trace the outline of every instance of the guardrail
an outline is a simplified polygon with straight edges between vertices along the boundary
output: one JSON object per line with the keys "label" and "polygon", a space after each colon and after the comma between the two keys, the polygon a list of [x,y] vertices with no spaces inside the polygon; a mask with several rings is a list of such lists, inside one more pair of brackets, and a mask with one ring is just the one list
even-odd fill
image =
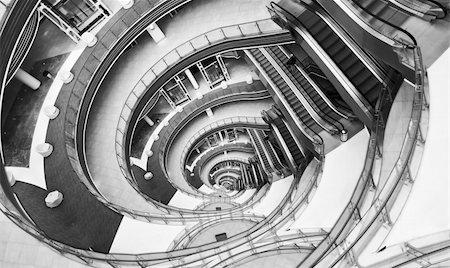
{"label": "guardrail", "polygon": [[437,19],[441,19],[445,18],[448,12],[446,8],[442,4],[437,1],[431,0],[417,1],[419,0],[392,0],[388,1],[402,10],[406,12],[414,15],[423,19],[430,21]]}
{"label": "guardrail", "polygon": [[[368,211],[357,220],[350,221],[347,225],[351,226],[345,235],[345,238],[337,243],[336,248],[326,254],[328,255],[322,261],[326,262],[329,258],[334,258],[332,252],[340,252],[339,258],[334,259],[333,263],[336,263],[348,254],[350,250],[356,246],[358,242],[362,241],[364,237],[368,237],[375,230],[374,226],[389,222],[394,218],[391,211],[401,189],[414,182],[414,174],[417,174],[422,155],[415,155],[414,153],[417,147],[421,147],[424,141],[420,129],[420,124],[423,106],[426,105],[424,97],[425,87],[425,72],[421,57],[420,49],[417,47],[413,50],[416,72],[416,82],[412,107],[412,111],[407,130],[399,155],[394,166],[389,175],[387,182],[383,185],[376,185],[382,189],[374,198]],[[359,207],[362,202],[350,202],[346,208],[350,210]],[[381,222],[374,222],[381,218]],[[399,212],[395,217],[399,217]]]}
{"label": "guardrail", "polygon": [[267,125],[265,121],[260,117],[247,117],[242,116],[238,117],[234,117],[223,119],[207,126],[203,128],[194,134],[189,140],[186,144],[181,154],[180,159],[180,169],[184,174],[185,164],[187,160],[186,158],[188,154],[193,148],[194,145],[198,143],[200,138],[204,137],[207,134],[214,130],[219,129],[224,126],[229,125],[241,124],[252,125],[261,125],[259,126]]}
{"label": "guardrail", "polygon": [[[413,36],[404,30],[383,20],[378,23],[367,23],[371,30],[376,30],[374,36],[392,46],[401,59],[403,64],[414,67],[416,75],[413,109],[408,130],[397,163],[389,177],[389,181],[394,183],[382,191],[383,196],[378,196],[368,213],[358,220],[354,219],[358,213],[357,211],[364,199],[365,192],[372,186],[371,175],[374,161],[379,145],[378,140],[384,132],[384,121],[381,108],[385,105],[381,102],[377,104],[376,127],[372,132],[369,143],[369,147],[363,172],[351,200],[328,236],[317,248],[301,265],[310,266],[317,265],[322,262],[335,264],[347,255],[351,254],[350,250],[364,237],[366,231],[373,226],[374,221],[391,208],[403,181],[412,179],[410,173],[410,162],[417,163],[417,159],[413,159],[413,152],[417,142],[422,140],[419,127],[423,103],[427,106],[424,91],[424,82],[425,72],[420,51]],[[358,10],[353,1],[337,0],[337,2],[343,3],[352,10]],[[365,21],[359,12],[355,12],[356,16]],[[385,101],[385,97],[380,96],[380,101]],[[349,234],[360,231],[356,236]],[[383,90],[381,94],[388,94]],[[363,27],[370,32],[368,28]],[[391,36],[393,32],[397,33]]]}
{"label": "guardrail", "polygon": [[[180,45],[165,55],[149,69],[135,86],[129,95],[125,104],[122,109],[117,128],[116,137],[116,154],[121,171],[125,177],[129,182],[134,183],[131,173],[129,171],[128,165],[127,152],[131,152],[131,148],[125,148],[126,146],[125,138],[128,131],[135,132],[135,126],[131,131],[129,128],[130,119],[137,106],[142,100],[144,94],[159,77],[182,60],[190,57],[196,53],[215,44],[218,44],[226,40],[238,40],[247,37],[260,36],[270,34],[285,32],[270,19],[266,19],[257,21],[227,26],[214,29],[198,36]],[[128,146],[131,147],[131,142]],[[158,93],[159,87],[156,91]]]}
{"label": "guardrail", "polygon": [[[137,254],[106,254],[74,248],[53,240],[47,236],[35,226],[30,224],[25,218],[18,213],[8,209],[10,202],[8,198],[4,198],[2,190],[0,197],[3,206],[0,207],[11,221],[18,225],[28,233],[40,241],[46,244],[61,254],[71,259],[93,266],[104,267],[105,263],[115,267],[120,267],[130,265],[135,265],[146,266],[165,263],[174,267],[191,263],[203,262],[210,258],[215,258],[219,254],[226,254],[232,250],[249,244],[252,240],[265,234],[270,230],[291,219],[290,214],[296,210],[292,203],[296,204],[306,201],[301,199],[292,200],[293,195],[297,189],[300,176],[295,176],[288,193],[269,216],[247,231],[223,242],[218,242],[193,248],[185,249],[169,252]],[[317,177],[320,173],[319,163],[309,180],[311,187],[317,186],[316,181]],[[230,219],[234,218],[239,219],[246,215],[233,214],[225,218]]]}

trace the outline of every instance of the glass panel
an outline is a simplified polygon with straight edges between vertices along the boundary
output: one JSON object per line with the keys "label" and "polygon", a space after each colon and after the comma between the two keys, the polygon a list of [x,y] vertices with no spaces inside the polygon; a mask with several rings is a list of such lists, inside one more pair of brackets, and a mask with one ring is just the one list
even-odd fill
{"label": "glass panel", "polygon": [[187,100],[188,99],[185,93],[179,85],[172,79],[163,87],[170,99],[177,105]]}

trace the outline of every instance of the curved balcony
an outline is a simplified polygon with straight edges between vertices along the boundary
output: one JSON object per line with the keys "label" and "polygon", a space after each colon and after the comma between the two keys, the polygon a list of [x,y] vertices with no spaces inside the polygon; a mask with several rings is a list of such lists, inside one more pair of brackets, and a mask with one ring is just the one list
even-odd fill
{"label": "curved balcony", "polygon": [[[373,106],[374,123],[366,124],[370,135],[361,175],[355,178],[355,186],[348,189],[349,199],[339,211],[336,222],[327,228],[291,228],[303,219],[320,197],[323,182],[329,180],[325,164],[336,165],[329,153],[334,148],[326,138],[320,145],[306,146],[290,119],[285,117],[284,107],[269,109],[274,104],[265,100],[263,116],[238,116],[239,111],[197,130],[192,137],[183,137],[182,148],[176,153],[175,161],[169,160],[177,139],[197,112],[221,103],[220,96],[227,102],[235,102],[240,98],[266,98],[267,92],[257,91],[247,95],[239,93],[210,97],[205,95],[189,108],[185,106],[179,110],[168,126],[161,124],[160,139],[152,145],[156,152],[141,169],[129,156],[131,141],[126,138],[134,127],[128,119],[137,121],[153,107],[152,98],[159,88],[150,87],[144,94],[148,100],[126,102],[133,105],[123,109],[127,127],[119,123],[119,129],[126,132],[116,143],[122,145],[116,152],[124,152],[123,165],[126,172],[143,173],[154,170],[153,161],[162,168],[162,174],[172,180],[177,195],[184,191],[188,197],[199,202],[193,209],[174,208],[165,205],[165,194],[160,192],[159,202],[148,199],[149,210],[135,210],[112,203],[104,197],[84,169],[83,150],[77,151],[76,146],[85,146],[83,124],[87,123],[88,107],[101,81],[102,62],[91,77],[84,70],[90,65],[86,61],[73,69],[80,79],[90,77],[86,85],[80,85],[78,80],[66,85],[64,89],[77,88],[81,91],[61,91],[58,101],[62,114],[50,122],[46,141],[54,145],[54,151],[43,160],[47,190],[18,181],[12,186],[13,176],[0,165],[0,208],[9,219],[35,238],[63,255],[87,265],[101,267],[108,266],[215,267],[243,265],[261,265],[265,262],[271,263],[281,259],[290,265],[302,267],[360,266],[381,267],[393,266],[402,267],[424,263],[428,265],[446,264],[449,250],[448,231],[398,244],[385,244],[393,229],[414,186],[427,136],[428,105],[425,97],[428,92],[428,83],[421,50],[418,46],[405,44],[377,33],[379,40],[391,45],[391,51],[401,56],[399,71],[414,68],[413,81],[403,81],[400,92],[408,90],[412,97],[405,104],[396,102],[397,97],[386,86],[380,91]],[[200,141],[209,135],[232,127],[261,128],[273,135],[265,139],[260,131],[254,131],[252,138],[260,141],[259,151],[264,151],[267,159],[249,158],[249,167],[256,175],[253,183],[263,182],[262,167],[276,169],[276,165],[265,160],[283,155],[292,175],[257,188],[238,191],[213,191],[200,194],[195,187],[204,176],[190,182],[187,166],[213,175],[213,183],[230,185],[236,181],[239,175],[227,180],[223,172],[228,170],[213,167],[225,161],[239,161],[232,156],[216,158],[213,153],[200,156],[193,153]],[[130,231],[132,227],[143,226],[149,230],[164,225],[172,244],[164,251],[144,250],[140,252],[109,251],[111,244],[118,243],[117,237],[129,236],[139,242],[143,241]],[[154,1],[138,0],[131,10],[122,10],[108,23],[115,31],[122,27],[123,38],[117,42],[118,47],[127,43],[124,33],[140,23],[125,26],[127,19],[166,13],[182,5],[180,1]],[[398,109],[399,104],[412,110],[401,122],[405,124],[398,150],[390,150],[393,142],[389,132],[394,118],[390,115],[391,107]],[[65,199],[59,207],[51,209],[44,206],[42,201],[49,190],[62,189]],[[180,58],[171,63],[171,68],[183,70],[185,62]],[[89,49],[81,57],[82,62],[93,51],[99,52],[100,46]],[[222,230],[246,222],[231,232],[226,232],[225,241]],[[3,69],[4,52],[9,46],[1,46],[0,65]],[[142,108],[127,115],[126,109],[138,106]],[[270,154],[267,150],[267,144],[278,145]],[[279,52],[265,48],[272,57]],[[286,43],[292,42],[290,34],[286,33]],[[217,197],[217,193],[230,194],[225,198]],[[126,231],[123,222],[133,223]],[[309,102],[306,90],[300,94]],[[347,177],[340,175],[332,178],[343,180]],[[129,177],[132,185],[138,176]],[[103,59],[108,64],[108,51]],[[285,57],[279,59],[278,66],[283,63]],[[253,87],[258,88],[260,82],[254,82]],[[290,17],[282,12],[278,16]],[[250,105],[252,100],[242,100]],[[239,44],[237,39],[229,42]],[[376,22],[367,23],[372,27]]]}

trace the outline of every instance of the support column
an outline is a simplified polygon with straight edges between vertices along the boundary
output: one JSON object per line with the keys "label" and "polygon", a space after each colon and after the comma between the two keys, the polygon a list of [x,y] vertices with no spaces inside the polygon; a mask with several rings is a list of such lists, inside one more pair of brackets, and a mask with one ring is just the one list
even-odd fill
{"label": "support column", "polygon": [[36,90],[40,87],[41,83],[41,81],[40,81],[25,71],[23,69],[19,68],[16,73],[14,77],[29,87],[34,90]]}
{"label": "support column", "polygon": [[207,111],[206,112],[209,118],[213,118],[213,113],[211,109],[209,108],[205,110]]}
{"label": "support column", "polygon": [[165,38],[165,36],[161,29],[160,29],[156,23],[152,23],[147,29],[147,31],[151,36],[156,43],[158,43]]}
{"label": "support column", "polygon": [[98,40],[96,36],[93,34],[89,32],[86,32],[81,35],[81,39],[88,47],[92,47],[96,44]]}
{"label": "support column", "polygon": [[134,0],[119,0],[119,2],[120,2],[124,9],[128,9],[132,7],[134,4]]}
{"label": "support column", "polygon": [[143,117],[143,118],[149,126],[152,126],[150,127],[154,126],[154,124],[153,120],[146,115]]}
{"label": "support column", "polygon": [[194,88],[195,90],[199,89],[199,85],[192,73],[188,68],[187,70],[186,68],[185,73],[190,82]]}

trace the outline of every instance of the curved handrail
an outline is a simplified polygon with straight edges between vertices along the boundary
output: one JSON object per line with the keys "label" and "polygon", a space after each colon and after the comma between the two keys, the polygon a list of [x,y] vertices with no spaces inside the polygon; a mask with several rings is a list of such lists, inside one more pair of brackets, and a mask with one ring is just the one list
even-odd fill
{"label": "curved handrail", "polygon": [[[165,176],[175,189],[176,188],[186,194],[195,197],[208,198],[212,195],[203,193],[188,183],[188,188],[178,185],[168,174],[167,167],[170,148],[174,140],[182,129],[186,125],[198,115],[204,112],[205,108],[210,108],[219,104],[221,105],[229,102],[236,101],[257,100],[270,97],[266,90],[260,90],[258,85],[249,86],[244,82],[245,86],[241,85],[244,83],[239,83],[230,86],[236,90],[222,91],[218,94],[214,94],[215,98],[211,100],[208,98],[203,98],[184,107],[191,112],[187,113],[177,113],[170,119],[171,123],[169,126],[162,128],[161,132],[152,134],[157,134],[160,139],[153,144],[152,149],[154,151],[158,151],[158,155],[154,155],[159,159],[147,164],[148,168],[156,169],[160,176]],[[147,195],[145,191],[141,191],[134,175],[131,176],[132,180],[127,181],[138,191],[142,193],[144,197],[150,202],[155,202]],[[163,204],[158,204],[158,205],[180,211],[179,208],[167,206]],[[151,163],[154,165],[150,168]],[[184,175],[184,170],[181,171]]]}
{"label": "curved handrail", "polygon": [[[412,34],[400,27],[384,19],[373,13],[367,9],[362,6],[359,2],[355,0],[351,0],[351,2],[358,6],[358,7],[366,13],[370,15],[380,21],[401,32],[409,37],[414,45],[415,46],[417,46],[417,42],[415,38]],[[396,40],[406,45],[410,48],[411,48],[411,46],[407,44],[406,44],[402,41]],[[385,33],[379,32],[383,34]],[[316,0],[312,0],[314,1]]]}
{"label": "curved handrail", "polygon": [[[269,230],[282,223],[290,219],[290,213],[283,214],[283,210],[294,211],[294,207],[290,205],[293,202],[290,197],[294,192],[297,187],[297,184],[300,179],[298,175],[292,182],[288,193],[272,212],[262,221],[247,231],[232,238],[224,242],[216,242],[205,246],[168,252],[147,253],[139,254],[106,254],[75,248],[53,240],[49,238],[41,231],[24,220],[20,215],[9,212],[9,210],[4,211],[7,216],[14,222],[31,235],[67,257],[75,257],[78,261],[82,260],[86,264],[95,266],[104,264],[104,262],[112,265],[143,264],[149,265],[159,263],[170,262],[174,268],[198,261],[197,259],[182,260],[186,257],[198,256],[200,259],[216,257],[218,253],[223,253],[248,243],[248,239],[259,237],[263,235]],[[276,217],[281,213],[282,217]],[[273,220],[277,222],[272,224]]]}
{"label": "curved handrail", "polygon": [[[337,128],[340,132],[340,130],[344,129],[344,127],[342,123],[337,120],[333,120],[329,115],[325,113],[317,107],[317,105],[313,102],[311,98],[305,91],[302,87],[297,88],[302,91],[302,95],[304,95],[309,104],[315,109],[313,110],[317,110],[317,112],[328,124],[332,125]],[[321,99],[327,104],[330,109],[334,111],[338,114],[341,115],[341,113],[337,111],[334,107],[334,105],[330,105],[330,102],[326,100],[326,96],[319,90],[317,90],[317,85],[310,79],[309,78],[297,64],[295,64],[294,67],[307,82],[315,89]],[[283,47],[279,46],[280,51],[287,57],[289,57],[288,53],[286,51]],[[288,68],[287,67],[289,75],[292,79],[296,79],[292,76],[294,76],[293,70],[292,70]]]}
{"label": "curved handrail", "polygon": [[186,228],[180,233],[177,236],[172,242],[168,249],[175,250],[181,248],[186,248],[189,242],[197,236],[202,233],[202,231],[209,227],[216,225],[221,224],[228,221],[244,221],[256,223],[264,217],[252,214],[247,215],[240,218],[235,218],[231,220],[230,219],[212,220],[201,224],[197,224]]}
{"label": "curved handrail", "polygon": [[426,0],[424,1],[430,2],[437,6],[441,9],[444,14],[442,17],[436,17],[436,19],[443,19],[448,15],[448,11],[446,7],[439,2],[435,0]]}
{"label": "curved handrail", "polygon": [[187,162],[186,158],[188,154],[198,142],[201,139],[207,135],[212,131],[219,130],[223,127],[228,125],[235,124],[241,124],[243,123],[250,126],[266,126],[266,124],[261,117],[248,117],[241,116],[237,117],[232,117],[220,120],[209,125],[201,129],[194,134],[192,136],[186,144],[180,157],[180,167],[183,172],[186,161]]}
{"label": "curved handrail", "polygon": [[[221,27],[211,30],[196,37],[178,46],[166,54],[147,71],[136,85],[128,97],[126,103],[122,109],[121,115],[118,124],[116,135],[116,143],[118,147],[124,147],[126,134],[129,127],[129,119],[135,109],[136,105],[140,102],[144,94],[153,83],[168,69],[182,60],[207,47],[221,42],[225,40],[238,39],[245,37],[268,35],[275,33],[285,32],[269,19],[265,19],[252,22]],[[127,162],[119,161],[120,168],[125,177],[129,177],[128,166]],[[127,154],[126,151],[130,151],[130,148],[124,148],[116,152],[118,158],[125,159]]]}
{"label": "curved handrail", "polygon": [[380,217],[382,217],[382,211],[390,206],[388,202],[396,198],[398,194],[398,189],[401,189],[404,180],[404,176],[410,176],[409,164],[413,156],[414,151],[419,135],[419,126],[422,114],[422,109],[424,102],[425,70],[423,67],[422,59],[419,47],[414,49],[414,55],[416,66],[416,82],[411,116],[409,122],[409,127],[396,162],[389,175],[390,181],[394,182],[390,189],[385,183],[382,188],[378,196],[375,197],[369,210],[362,216],[361,220],[357,221],[348,233],[352,231],[359,225],[363,225],[362,229],[358,229],[359,234],[349,242],[347,239],[344,252],[341,257],[337,258],[334,263],[336,263],[354,246],[365,236],[369,229],[373,227],[374,222]]}
{"label": "curved handrail", "polygon": [[[287,100],[284,96],[282,92],[281,92],[270,78],[267,73],[262,71],[262,67],[253,55],[250,50],[245,50],[246,55],[261,72],[267,82],[274,91],[273,91],[277,97],[278,100],[282,103],[284,108],[287,110],[291,117],[294,121],[298,128],[302,133],[314,146],[323,144],[323,140],[321,136],[315,131],[307,126],[302,118],[300,118],[289,104]],[[258,50],[258,52],[262,52]]]}
{"label": "curved handrail", "polygon": [[[442,19],[446,17],[448,13],[447,9],[443,5],[437,1],[433,0],[393,0],[392,3],[402,9],[407,13],[411,13],[416,16],[426,18],[427,16],[431,17],[435,19]],[[441,14],[433,9],[432,5],[436,6],[437,8],[441,10]],[[426,7],[424,2],[428,2],[432,4]]]}

